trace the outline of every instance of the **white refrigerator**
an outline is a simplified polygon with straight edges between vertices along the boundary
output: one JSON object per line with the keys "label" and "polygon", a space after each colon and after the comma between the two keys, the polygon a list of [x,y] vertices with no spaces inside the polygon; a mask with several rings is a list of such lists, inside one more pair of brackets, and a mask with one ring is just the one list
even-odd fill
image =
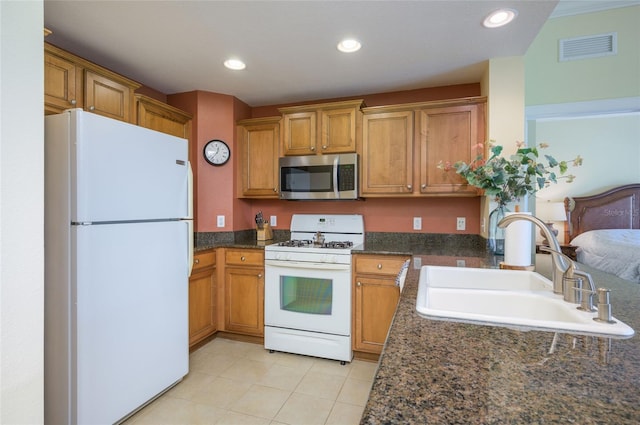
{"label": "white refrigerator", "polygon": [[75,109],[45,117],[45,424],[110,424],[120,421],[182,379],[188,372],[188,279],[193,251],[193,229],[191,217],[191,178],[186,140],[79,110]]}

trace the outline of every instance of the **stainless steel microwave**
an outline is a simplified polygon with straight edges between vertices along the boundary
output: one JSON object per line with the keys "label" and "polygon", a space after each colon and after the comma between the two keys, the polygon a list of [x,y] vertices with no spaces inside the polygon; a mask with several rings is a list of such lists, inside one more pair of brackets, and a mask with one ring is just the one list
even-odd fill
{"label": "stainless steel microwave", "polygon": [[352,200],[358,198],[358,156],[355,152],[346,154],[337,154],[283,157],[279,159],[279,174],[280,198],[288,200]]}

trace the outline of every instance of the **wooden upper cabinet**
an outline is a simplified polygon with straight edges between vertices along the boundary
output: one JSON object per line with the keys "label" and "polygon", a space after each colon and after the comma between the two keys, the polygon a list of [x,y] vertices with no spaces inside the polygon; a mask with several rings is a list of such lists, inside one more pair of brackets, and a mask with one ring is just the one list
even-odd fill
{"label": "wooden upper cabinet", "polygon": [[313,111],[311,112],[303,112],[285,113],[282,118],[283,126],[283,153],[286,155],[306,155],[316,153],[317,137],[317,113]]}
{"label": "wooden upper cabinet", "polygon": [[363,138],[361,160],[362,179],[361,194],[365,196],[404,194],[412,193],[413,171],[413,129],[414,125],[413,111],[403,111],[387,112],[383,110],[374,109],[364,113],[363,122]]}
{"label": "wooden upper cabinet", "polygon": [[[44,59],[44,71],[45,85],[44,89],[45,107],[45,113],[49,114],[58,113],[66,109],[71,108],[82,107],[82,95],[78,99],[76,85],[76,66],[74,62],[51,53],[45,50]],[[79,73],[83,72],[80,68]]]}
{"label": "wooden upper cabinet", "polygon": [[[420,127],[420,192],[424,194],[460,194],[477,195],[478,191],[475,187],[467,184],[466,180],[459,175],[453,170],[446,171],[437,167],[440,162],[450,162],[463,161],[468,163],[477,156],[477,144],[484,139],[484,119],[483,106],[476,104],[427,109],[419,111]],[[480,122],[482,112],[482,127]]]}
{"label": "wooden upper cabinet", "polygon": [[114,119],[129,122],[134,122],[132,111],[134,89],[130,86],[122,83],[114,79],[89,70],[85,70],[85,110]]}
{"label": "wooden upper cabinet", "polygon": [[87,111],[134,124],[135,120],[133,111],[134,99],[134,91],[141,86],[134,81],[49,44],[45,42],[45,113],[58,113],[69,108],[80,107]]}
{"label": "wooden upper cabinet", "polygon": [[135,94],[136,125],[190,140],[192,129],[192,115],[186,112],[167,104],[143,95]]}
{"label": "wooden upper cabinet", "polygon": [[278,166],[280,138],[280,117],[251,119],[238,121],[237,133],[238,171],[238,197],[251,198],[270,198],[277,199],[279,189]]}
{"label": "wooden upper cabinet", "polygon": [[282,155],[304,155],[345,153],[356,152],[358,139],[361,127],[362,115],[360,110],[363,105],[363,100],[357,100],[313,105],[308,105],[280,108],[279,111],[283,114],[282,121]]}

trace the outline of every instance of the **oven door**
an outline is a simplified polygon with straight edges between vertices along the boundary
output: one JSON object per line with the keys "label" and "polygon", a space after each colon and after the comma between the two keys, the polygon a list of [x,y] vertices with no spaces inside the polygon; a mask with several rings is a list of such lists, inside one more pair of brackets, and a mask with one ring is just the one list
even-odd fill
{"label": "oven door", "polygon": [[269,326],[350,336],[351,326],[351,264],[333,264],[270,260],[265,260],[265,325]]}

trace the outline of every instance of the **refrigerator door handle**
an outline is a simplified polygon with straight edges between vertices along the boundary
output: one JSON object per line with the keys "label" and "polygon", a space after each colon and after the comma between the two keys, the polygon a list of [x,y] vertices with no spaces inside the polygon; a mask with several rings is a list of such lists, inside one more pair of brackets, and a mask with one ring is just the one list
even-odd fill
{"label": "refrigerator door handle", "polygon": [[193,207],[193,173],[190,161],[188,163],[188,228],[188,241],[189,253],[188,257],[189,265],[189,276],[191,276],[192,271],[193,267],[194,255],[194,240]]}
{"label": "refrigerator door handle", "polygon": [[188,276],[191,276],[192,271],[193,267],[194,257],[194,240],[193,223],[192,219],[187,221],[188,231],[188,244],[189,250],[188,261],[189,263]]}

